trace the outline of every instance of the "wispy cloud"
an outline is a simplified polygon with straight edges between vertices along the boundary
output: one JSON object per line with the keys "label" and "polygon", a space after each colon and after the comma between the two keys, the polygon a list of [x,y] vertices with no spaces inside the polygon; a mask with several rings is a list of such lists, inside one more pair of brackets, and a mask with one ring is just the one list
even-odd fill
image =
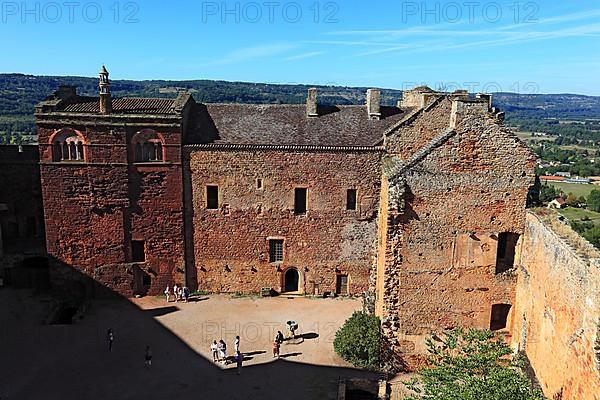
{"label": "wispy cloud", "polygon": [[284,58],[284,61],[293,61],[300,60],[317,56],[324,54],[325,54],[325,51],[312,51],[314,52],[309,52]]}
{"label": "wispy cloud", "polygon": [[233,64],[256,59],[270,57],[275,55],[279,55],[297,47],[297,45],[289,43],[281,43],[277,44],[259,45],[238,49],[227,54],[221,58],[216,60],[207,62],[205,66],[213,66]]}

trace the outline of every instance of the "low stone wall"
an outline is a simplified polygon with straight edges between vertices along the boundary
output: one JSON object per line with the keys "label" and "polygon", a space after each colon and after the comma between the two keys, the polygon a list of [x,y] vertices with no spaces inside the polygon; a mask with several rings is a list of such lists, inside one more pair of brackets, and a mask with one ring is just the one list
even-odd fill
{"label": "low stone wall", "polygon": [[515,348],[525,353],[546,396],[553,399],[570,400],[600,400],[600,253],[594,250],[589,243],[574,235],[570,227],[558,222],[556,215],[546,212],[542,215],[528,213],[516,295],[516,307],[513,320],[512,337]]}

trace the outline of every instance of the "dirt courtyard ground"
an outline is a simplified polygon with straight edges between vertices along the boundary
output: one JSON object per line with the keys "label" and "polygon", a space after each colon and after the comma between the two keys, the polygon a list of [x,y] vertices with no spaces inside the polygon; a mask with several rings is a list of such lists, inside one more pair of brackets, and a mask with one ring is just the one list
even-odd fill
{"label": "dirt courtyard ground", "polygon": [[[227,295],[203,296],[189,303],[168,303],[162,298],[151,297],[129,300],[122,299],[94,301],[84,317],[72,325],[45,325],[41,323],[49,312],[50,299],[33,295],[29,292],[3,289],[0,293],[0,399],[177,399],[186,397],[200,399],[336,399],[340,378],[362,378],[375,376],[370,373],[354,369],[334,354],[332,343],[335,333],[352,312],[361,308],[361,301],[349,299],[271,298],[233,298]],[[212,362],[209,346],[212,340],[225,339],[230,355],[236,334],[241,337],[241,349],[246,358],[241,375],[237,375],[234,365],[218,365]],[[298,332],[304,339],[302,343],[282,345],[280,359],[273,359],[271,344],[276,331],[283,330],[286,320],[297,320],[300,328]],[[115,339],[112,353],[107,350],[106,331],[110,327],[114,330]],[[144,366],[144,348],[150,344],[153,354],[153,366]]]}

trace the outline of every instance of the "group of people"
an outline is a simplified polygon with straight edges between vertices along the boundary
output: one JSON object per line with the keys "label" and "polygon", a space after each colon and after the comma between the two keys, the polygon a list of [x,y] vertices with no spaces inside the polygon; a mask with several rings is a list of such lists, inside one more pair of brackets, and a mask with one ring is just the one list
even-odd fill
{"label": "group of people", "polygon": [[174,301],[177,302],[181,300],[187,303],[190,296],[190,292],[189,288],[185,286],[181,287],[175,284],[171,293],[171,288],[167,285],[166,289],[165,289],[164,293],[166,297],[166,301],[169,302],[172,295],[174,297]]}
{"label": "group of people", "polygon": [[[226,365],[230,362],[227,356],[227,346],[224,340],[222,339],[217,342],[215,339],[210,346],[210,348],[214,362],[220,362]],[[233,359],[237,364],[237,374],[240,375],[243,361],[243,355],[240,351],[240,339],[237,335],[234,342],[234,355]]]}
{"label": "group of people", "polygon": [[[114,339],[115,337],[114,333],[112,329],[113,328],[109,328],[107,332],[107,336],[106,338],[108,345],[108,351],[112,353]],[[144,363],[147,367],[152,365],[152,351],[149,345],[147,345],[145,350]]]}

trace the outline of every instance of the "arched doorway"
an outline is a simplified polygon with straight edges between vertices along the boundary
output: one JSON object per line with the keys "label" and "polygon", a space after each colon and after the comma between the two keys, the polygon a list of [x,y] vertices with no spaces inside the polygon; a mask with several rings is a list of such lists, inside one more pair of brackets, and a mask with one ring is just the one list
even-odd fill
{"label": "arched doorway", "polygon": [[295,292],[299,290],[299,275],[298,270],[294,268],[290,268],[285,272],[284,277],[284,292]]}

